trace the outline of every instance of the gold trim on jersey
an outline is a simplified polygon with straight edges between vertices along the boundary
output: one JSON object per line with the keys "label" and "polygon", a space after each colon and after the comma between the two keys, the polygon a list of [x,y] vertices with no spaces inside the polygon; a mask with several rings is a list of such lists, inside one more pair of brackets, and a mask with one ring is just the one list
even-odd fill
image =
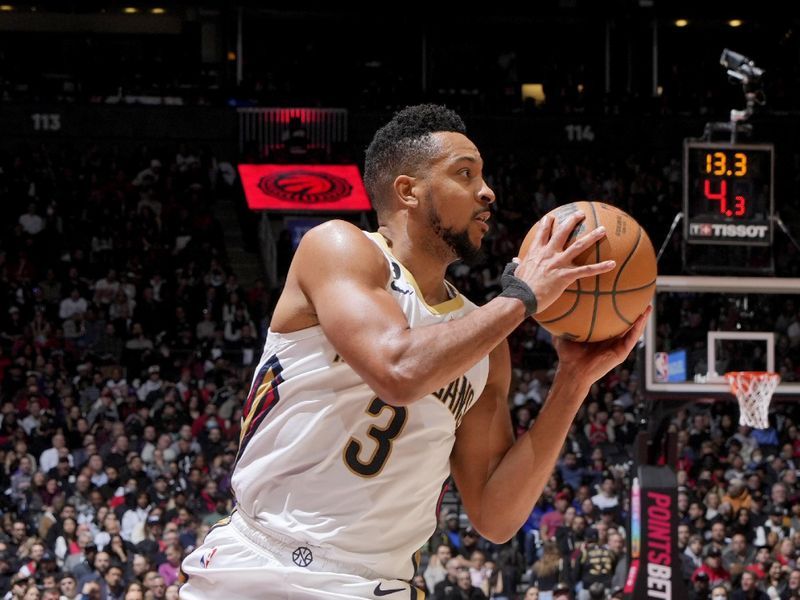
{"label": "gold trim on jersey", "polygon": [[422,555],[421,549],[418,549],[412,556],[412,563],[414,567],[414,572],[416,573],[419,568],[419,567],[421,560],[421,553]]}
{"label": "gold trim on jersey", "polygon": [[222,527],[228,525],[231,521],[233,512],[237,509],[233,508],[235,509],[228,515],[222,518],[216,522],[210,527],[209,532],[217,528]]}
{"label": "gold trim on jersey", "polygon": [[[409,582],[411,594],[411,600],[425,600],[426,596],[425,592],[416,588],[414,584],[413,579]],[[421,560],[422,549],[418,549],[412,556],[412,563],[414,570],[413,572],[416,574],[419,568]]]}
{"label": "gold trim on jersey", "polygon": [[448,289],[450,294],[455,294],[452,298],[436,305],[429,305],[426,301],[412,273],[395,257],[386,240],[379,232],[367,232],[367,235],[372,239],[395,260],[405,276],[407,280],[413,287],[419,300],[428,311],[435,315],[443,315],[461,309],[464,305],[464,299],[455,287],[447,281],[444,282]]}
{"label": "gold trim on jersey", "polygon": [[248,413],[244,419],[240,434],[239,444],[241,445],[245,437],[250,430],[250,427],[254,417],[261,409],[260,403],[273,386],[274,372],[272,368],[269,368],[263,377],[261,383],[257,385],[253,404],[249,409]]}

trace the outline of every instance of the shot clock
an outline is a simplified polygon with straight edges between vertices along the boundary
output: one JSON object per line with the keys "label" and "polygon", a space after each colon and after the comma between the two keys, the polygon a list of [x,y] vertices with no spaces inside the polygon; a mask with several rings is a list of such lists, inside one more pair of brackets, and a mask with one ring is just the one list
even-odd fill
{"label": "shot clock", "polygon": [[685,140],[684,145],[684,192],[685,238],[688,243],[703,244],[771,245],[772,240],[774,147],[770,144],[738,144]]}

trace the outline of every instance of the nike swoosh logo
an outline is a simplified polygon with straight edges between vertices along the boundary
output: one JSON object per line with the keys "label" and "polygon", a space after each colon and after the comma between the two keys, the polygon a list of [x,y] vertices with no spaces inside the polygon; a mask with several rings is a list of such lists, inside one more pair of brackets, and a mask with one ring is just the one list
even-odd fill
{"label": "nike swoosh logo", "polygon": [[374,590],[373,594],[379,597],[388,595],[393,594],[399,592],[405,591],[405,588],[391,589],[381,589],[381,584],[379,583]]}

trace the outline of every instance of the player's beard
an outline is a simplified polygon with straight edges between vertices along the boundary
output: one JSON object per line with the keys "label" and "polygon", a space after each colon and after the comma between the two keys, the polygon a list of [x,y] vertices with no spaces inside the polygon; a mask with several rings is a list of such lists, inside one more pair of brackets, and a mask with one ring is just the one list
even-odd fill
{"label": "player's beard", "polygon": [[464,263],[469,266],[478,264],[483,261],[484,253],[482,247],[473,243],[469,236],[469,224],[463,230],[458,231],[453,228],[445,228],[442,224],[439,215],[434,206],[432,201],[428,202],[429,209],[428,213],[430,225],[435,235],[440,238],[457,257]]}

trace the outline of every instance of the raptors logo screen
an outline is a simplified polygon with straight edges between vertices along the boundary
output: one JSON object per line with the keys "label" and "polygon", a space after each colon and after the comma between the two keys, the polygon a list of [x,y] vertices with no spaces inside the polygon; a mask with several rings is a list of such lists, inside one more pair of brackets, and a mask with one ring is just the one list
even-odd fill
{"label": "raptors logo screen", "polygon": [[367,195],[357,165],[259,165],[241,164],[239,171],[249,208],[253,210],[263,210],[305,212],[327,211],[325,212],[364,211],[371,210],[371,205]]}

